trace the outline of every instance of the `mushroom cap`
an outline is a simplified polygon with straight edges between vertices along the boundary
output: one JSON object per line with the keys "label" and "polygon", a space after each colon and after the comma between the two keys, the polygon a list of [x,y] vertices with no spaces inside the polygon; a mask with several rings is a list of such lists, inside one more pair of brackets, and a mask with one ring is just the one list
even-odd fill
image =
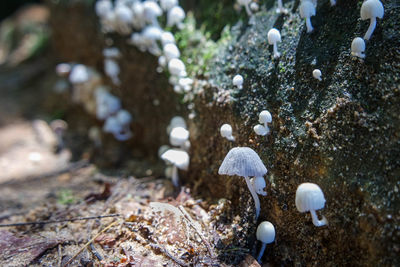
{"label": "mushroom cap", "polygon": [[353,39],[351,46],[351,50],[354,52],[364,52],[365,50],[365,42],[363,38],[357,37]]}
{"label": "mushroom cap", "polygon": [[117,119],[116,116],[111,116],[106,119],[106,120],[103,127],[103,131],[107,133],[116,133],[122,130],[121,125]]}
{"label": "mushroom cap", "polygon": [[161,36],[161,41],[164,47],[167,44],[171,43],[175,43],[175,39],[174,35],[170,32],[168,31],[164,31]]}
{"label": "mushroom cap", "polygon": [[232,129],[231,125],[227,124],[223,124],[220,129],[220,133],[222,137],[230,137],[232,134]]}
{"label": "mushroom cap", "polygon": [[185,67],[184,63],[179,59],[175,58],[171,60],[170,60],[168,64],[168,69],[171,74],[177,76],[182,76],[185,71]]}
{"label": "mushroom cap", "polygon": [[263,124],[267,123],[271,123],[272,121],[272,116],[270,112],[266,110],[262,110],[264,111],[260,112],[259,117],[259,122]]}
{"label": "mushroom cap", "polygon": [[167,127],[167,132],[169,135],[173,128],[177,127],[181,127],[187,129],[187,126],[185,121],[183,117],[179,116],[174,116],[171,120],[169,125]]}
{"label": "mushroom cap", "polygon": [[168,60],[170,60],[174,58],[179,58],[180,56],[180,52],[177,46],[173,43],[167,43],[163,48],[164,55],[165,55]]}
{"label": "mushroom cap", "polygon": [[258,225],[256,233],[257,240],[261,241],[261,242],[266,244],[274,242],[275,238],[275,229],[272,223],[271,223],[267,221],[264,221]]}
{"label": "mushroom cap", "polygon": [[364,20],[373,18],[377,17],[379,18],[383,18],[384,12],[384,8],[382,4],[379,0],[368,0],[364,2],[363,1],[360,12],[361,19]]}
{"label": "mushroom cap", "polygon": [[318,210],[324,208],[325,203],[326,201],[324,197],[324,195],[320,187],[317,185],[313,183],[304,183],[300,185],[299,185],[296,192],[296,196],[295,200],[296,206],[299,212],[307,212],[311,210]]}
{"label": "mushroom cap", "polygon": [[171,145],[176,146],[180,146],[184,144],[189,138],[189,131],[182,127],[176,127],[172,129],[172,130],[169,137],[169,142],[170,140]]}
{"label": "mushroom cap", "polygon": [[150,20],[155,17],[162,15],[162,11],[160,7],[156,2],[152,1],[144,1],[143,4],[144,13],[144,17],[148,20]]}
{"label": "mushroom cap", "polygon": [[169,149],[161,155],[162,160],[166,161],[180,169],[185,170],[189,169],[188,168],[190,159],[188,153],[182,150],[178,149]]}
{"label": "mushroom cap", "polygon": [[162,9],[164,10],[168,10],[177,5],[178,4],[178,0],[160,0],[160,4]]}
{"label": "mushroom cap", "polygon": [[112,12],[113,6],[111,2],[112,1],[106,0],[99,0],[101,1],[97,1],[95,5],[95,10],[97,15],[102,17],[106,15],[107,13]]}
{"label": "mushroom cap", "polygon": [[133,13],[131,9],[124,5],[121,4],[116,6],[114,11],[115,13],[116,18],[121,22],[123,23],[130,24],[132,21],[133,17]]}
{"label": "mushroom cap", "polygon": [[130,113],[126,110],[120,110],[116,115],[117,120],[119,121],[121,125],[127,125],[131,123],[132,119],[132,117]]}
{"label": "mushroom cap", "polygon": [[77,84],[87,82],[90,78],[89,70],[88,69],[85,65],[80,64],[76,64],[78,65],[73,66],[69,76],[69,81],[73,84]]}
{"label": "mushroom cap", "polygon": [[235,175],[245,177],[256,176],[254,177],[266,175],[267,169],[264,165],[257,153],[249,147],[235,147],[230,150],[223,161],[219,169],[218,173],[221,175]]}
{"label": "mushroom cap", "polygon": [[234,86],[241,86],[243,84],[243,80],[244,80],[242,75],[238,74],[236,75],[235,75],[232,81]]}
{"label": "mushroom cap", "polygon": [[310,18],[311,16],[315,16],[316,12],[316,9],[313,3],[309,1],[303,1],[300,5],[299,10],[300,8],[300,16],[303,18]]}
{"label": "mushroom cap", "polygon": [[257,125],[253,127],[254,132],[258,135],[264,136],[268,134],[269,132],[269,128],[259,124],[257,124]]}
{"label": "mushroom cap", "polygon": [[141,36],[147,40],[153,41],[158,40],[160,39],[162,34],[162,30],[158,27],[154,26],[147,26],[143,31]]}
{"label": "mushroom cap", "polygon": [[274,28],[273,27],[270,31],[269,29],[268,36],[268,42],[271,46],[272,45],[277,42],[281,42],[281,36],[279,30],[278,30]]}
{"label": "mushroom cap", "polygon": [[312,73],[314,78],[318,78],[321,77],[322,73],[319,69],[314,69]]}

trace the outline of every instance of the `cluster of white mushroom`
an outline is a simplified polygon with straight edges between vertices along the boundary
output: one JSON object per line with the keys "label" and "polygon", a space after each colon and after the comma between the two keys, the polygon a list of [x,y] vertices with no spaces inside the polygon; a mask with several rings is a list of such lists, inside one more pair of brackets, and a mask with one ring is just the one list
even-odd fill
{"label": "cluster of white mushroom", "polygon": [[[82,104],[89,113],[95,115],[100,120],[105,120],[103,131],[112,134],[117,140],[122,141],[128,140],[132,135],[130,128],[130,124],[132,120],[130,113],[122,108],[120,99],[110,93],[110,89],[103,85],[100,75],[93,69],[81,64],[76,64],[62,63],[56,66],[56,70],[57,74],[64,78],[68,79],[68,81],[72,86],[72,97],[75,102]],[[113,57],[110,55],[116,55],[116,51],[109,50],[104,54],[108,57]]]}
{"label": "cluster of white mushroom", "polygon": [[170,166],[166,168],[165,175],[171,178],[172,182],[175,187],[179,187],[179,180],[178,169],[184,170],[188,170],[190,159],[188,152],[190,145],[189,136],[189,132],[187,128],[185,120],[181,116],[176,116],[171,119],[169,126],[167,128],[167,132],[169,135],[169,140],[172,148],[166,145],[160,147],[159,152],[159,156]]}
{"label": "cluster of white mushroom", "polygon": [[356,57],[361,58],[365,58],[365,54],[364,54],[366,46],[364,40],[369,40],[374,32],[376,25],[376,18],[382,19],[384,14],[384,8],[382,3],[378,0],[367,0],[363,2],[361,7],[360,14],[361,19],[364,20],[370,19],[370,24],[368,29],[363,38],[359,37],[354,38],[351,45],[351,54]]}
{"label": "cluster of white mushroom", "polygon": [[[250,148],[246,147],[235,147],[230,150],[225,157],[218,171],[219,175],[239,176],[244,177],[249,190],[253,198],[255,205],[256,221],[260,213],[260,201],[258,195],[266,196],[268,194],[265,191],[266,183],[263,176],[267,174],[267,169],[256,152]],[[326,202],[322,190],[318,185],[311,183],[304,183],[299,185],[296,192],[295,204],[299,212],[310,212],[312,217],[313,224],[318,227],[327,225],[327,220],[323,215],[322,220],[319,220],[315,211],[324,208]],[[257,258],[258,262],[260,262],[264,252],[267,243],[272,243],[275,239],[275,229],[272,223],[265,221],[260,224],[257,229],[257,239],[263,243]],[[253,176],[253,180],[249,178]]]}
{"label": "cluster of white mushroom", "polygon": [[[190,77],[188,79],[185,65],[180,58],[180,52],[176,44],[174,36],[170,31],[165,31],[160,25],[159,20],[164,14],[166,18],[166,23],[165,27],[182,29],[185,16],[185,12],[179,5],[178,0],[147,0],[143,1],[139,0],[116,0],[114,3],[110,0],[98,0],[95,7],[96,12],[99,17],[105,32],[117,32],[123,35],[130,35],[128,43],[133,45],[143,52],[148,52],[158,57],[159,66],[157,70],[160,72],[167,69],[171,75],[169,82],[174,86],[174,91],[178,93],[183,93],[191,90],[193,81]],[[118,76],[119,70],[115,60],[106,57],[105,66],[107,75],[111,77],[114,83],[118,86],[119,82]]]}
{"label": "cluster of white mushroom", "polygon": [[270,112],[266,110],[263,110],[259,115],[259,123],[261,123],[253,127],[254,132],[258,135],[264,136],[268,134],[269,134],[270,130],[268,126],[269,123],[272,123],[272,116]]}

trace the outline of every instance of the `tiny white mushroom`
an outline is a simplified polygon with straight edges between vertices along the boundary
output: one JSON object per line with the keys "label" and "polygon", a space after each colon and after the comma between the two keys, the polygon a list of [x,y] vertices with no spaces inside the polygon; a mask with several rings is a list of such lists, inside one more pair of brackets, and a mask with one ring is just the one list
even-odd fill
{"label": "tiny white mushroom", "polygon": [[78,65],[73,66],[69,76],[69,81],[73,84],[78,84],[86,82],[90,79],[90,75],[87,67],[81,64],[76,64]]}
{"label": "tiny white mushroom", "polygon": [[318,227],[323,226],[327,224],[327,219],[323,216],[322,220],[319,220],[315,211],[324,208],[325,202],[324,194],[319,186],[315,184],[311,183],[304,183],[299,185],[296,192],[296,196],[295,203],[297,208],[299,212],[310,212],[312,217],[313,224]]}
{"label": "tiny white mushroom", "polygon": [[225,157],[218,171],[218,175],[235,175],[240,176],[245,178],[246,183],[255,203],[256,215],[256,219],[258,218],[260,211],[260,201],[254,187],[251,182],[249,177],[257,177],[264,176],[267,172],[267,170],[260,158],[256,152],[250,148],[246,147],[235,147],[230,150]]}
{"label": "tiny white mushroom", "polygon": [[167,11],[174,7],[174,6],[178,5],[178,0],[160,0],[160,5],[163,10]]}
{"label": "tiny white mushroom", "polygon": [[185,76],[186,71],[184,63],[179,59],[175,58],[171,60],[170,60],[168,64],[168,69],[172,76],[173,75],[179,77]]}
{"label": "tiny white mushroom", "polygon": [[312,2],[308,1],[302,1],[300,5],[300,15],[301,17],[306,19],[307,34],[313,31],[313,27],[311,23],[311,16],[315,16],[316,12],[316,10],[315,6]]}
{"label": "tiny white mushroom", "polygon": [[262,242],[262,246],[259,253],[257,257],[257,261],[261,264],[261,259],[264,253],[267,244],[274,242],[275,238],[275,229],[272,223],[271,223],[267,221],[262,221],[257,228],[256,234],[257,240],[261,241]]}
{"label": "tiny white mushroom", "polygon": [[273,48],[274,58],[276,58],[280,57],[280,53],[278,51],[277,46],[277,42],[281,42],[281,36],[279,30],[272,28],[268,33],[268,43],[271,45],[273,45]]}
{"label": "tiny white mushroom", "polygon": [[235,139],[233,135],[232,134],[232,128],[230,124],[223,124],[220,129],[220,133],[222,137],[223,137],[230,141],[235,141]]}
{"label": "tiny white mushroom", "polygon": [[330,2],[331,6],[335,6],[336,4],[336,0],[330,0]]}
{"label": "tiny white mushroom", "polygon": [[173,185],[177,187],[179,186],[179,180],[178,169],[184,170],[188,170],[189,164],[190,159],[188,153],[182,150],[176,149],[169,149],[160,156],[163,160],[168,162],[173,165],[172,174],[171,176]]}
{"label": "tiny white mushroom", "polygon": [[161,34],[161,42],[164,47],[167,44],[171,43],[175,43],[175,39],[174,35],[171,32],[165,31]]}
{"label": "tiny white mushroom", "polygon": [[175,6],[169,10],[167,16],[167,26],[170,27],[174,26],[175,25],[180,29],[184,28],[183,27],[182,21],[183,21],[185,17],[185,13],[183,9],[179,6]]}
{"label": "tiny white mushroom", "polygon": [[268,134],[270,132],[269,127],[266,127],[262,125],[258,124],[257,125],[253,127],[254,132],[258,135],[264,136]]}
{"label": "tiny white mushroom", "polygon": [[187,126],[185,121],[183,117],[179,116],[174,116],[171,120],[169,125],[167,127],[167,135],[168,133],[169,135],[173,128],[177,127],[181,127],[187,129]]}
{"label": "tiny white mushroom", "polygon": [[267,124],[272,122],[272,116],[270,112],[266,110],[262,110],[264,111],[260,112],[259,117],[259,122],[265,125],[266,127],[267,125]]}
{"label": "tiny white mushroom", "polygon": [[252,12],[256,12],[259,11],[259,4],[256,2],[252,2],[250,5],[250,9]]}
{"label": "tiny white mushroom", "polygon": [[235,86],[239,89],[242,89],[243,87],[243,82],[244,80],[242,75],[238,74],[236,75],[235,75],[232,81],[234,86]]}
{"label": "tiny white mushroom", "polygon": [[365,1],[364,1],[361,7],[360,14],[362,20],[365,20],[370,19],[370,24],[368,29],[364,36],[364,40],[369,40],[376,26],[376,19],[377,17],[381,19],[383,18],[384,12],[384,8],[382,4],[379,0],[367,0]]}
{"label": "tiny white mushroom", "polygon": [[173,128],[169,136],[169,140],[172,146],[177,146],[183,148],[183,147],[185,144],[185,143],[189,138],[189,131],[182,127],[176,127],[174,128]]}
{"label": "tiny white mushroom", "polygon": [[321,75],[322,77],[322,72],[318,69],[314,69],[312,73],[312,74],[314,78],[320,80],[318,81],[322,81]]}
{"label": "tiny white mushroom", "polygon": [[143,13],[144,19],[148,22],[153,24],[153,26],[159,27],[159,24],[157,18],[158,17],[161,15],[162,15],[162,11],[158,4],[157,3],[153,1],[148,0],[143,2]]}
{"label": "tiny white mushroom", "polygon": [[361,37],[357,37],[353,39],[351,46],[351,54],[354,56],[361,58],[365,58],[365,53],[364,55],[365,47],[365,43],[364,39],[360,38]]}
{"label": "tiny white mushroom", "polygon": [[175,44],[171,43],[167,43],[163,48],[163,52],[168,62],[169,61],[172,59],[181,57],[180,56],[180,52],[178,48]]}

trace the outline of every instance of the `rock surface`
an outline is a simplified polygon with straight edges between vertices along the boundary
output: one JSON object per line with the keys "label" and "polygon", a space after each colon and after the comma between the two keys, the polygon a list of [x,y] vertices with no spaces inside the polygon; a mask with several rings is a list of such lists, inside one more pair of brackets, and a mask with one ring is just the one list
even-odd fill
{"label": "rock surface", "polygon": [[[243,179],[239,177],[218,176],[218,168],[229,149],[235,146],[249,146],[258,152],[269,171],[266,178],[268,195],[261,198],[261,209],[260,221],[269,220],[275,225],[277,236],[274,244],[268,247],[263,260],[273,265],[376,266],[398,265],[399,242],[400,238],[399,223],[400,123],[399,111],[400,103],[400,86],[399,82],[400,64],[400,15],[397,5],[389,1],[382,1],[385,7],[385,17],[380,20],[371,40],[367,42],[366,59],[362,60],[350,56],[350,46],[354,37],[363,36],[370,22],[360,20],[361,1],[339,1],[336,7],[330,7],[329,1],[318,1],[317,15],[311,19],[315,30],[310,34],[306,33],[305,24],[298,14],[298,1],[290,2],[285,5],[291,11],[286,15],[277,15],[272,7],[256,14],[248,21],[240,21],[231,31],[231,42],[219,48],[218,55],[211,63],[208,86],[201,90],[195,101],[197,116],[193,121],[192,157],[189,181],[194,185],[198,193],[212,197],[223,197],[232,200],[232,213],[247,218],[250,222],[254,217],[254,204]],[[329,226],[318,228],[313,225],[309,214],[301,214],[296,209],[294,200],[297,186],[304,182],[314,182],[323,189],[327,202],[325,208],[319,212],[329,219]],[[269,110],[273,117],[270,136],[256,136],[252,129],[258,122],[258,113],[265,109]],[[273,59],[272,46],[268,45],[267,34],[272,27],[279,29],[283,40],[277,45],[282,56],[278,59]],[[231,123],[236,142],[232,143],[219,136],[219,127],[225,123]],[[237,74],[244,76],[244,89],[238,90],[232,86],[232,78]],[[317,68],[322,71],[322,82],[313,78],[312,71]],[[253,245],[255,229],[249,229],[248,243]]]}

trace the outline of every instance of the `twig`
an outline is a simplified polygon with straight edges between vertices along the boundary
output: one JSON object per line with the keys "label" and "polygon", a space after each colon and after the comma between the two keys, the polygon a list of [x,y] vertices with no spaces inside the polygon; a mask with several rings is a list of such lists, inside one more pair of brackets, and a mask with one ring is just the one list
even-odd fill
{"label": "twig", "polygon": [[117,217],[122,216],[119,214],[112,214],[108,215],[95,216],[85,217],[79,217],[70,219],[54,220],[40,221],[32,222],[28,222],[8,224],[0,224],[0,227],[4,227],[23,226],[27,225],[46,224],[56,223],[69,222],[81,220],[85,220],[98,219],[112,217]]}
{"label": "twig", "polygon": [[185,219],[187,220],[190,227],[193,228],[205,245],[210,254],[210,257],[213,258],[214,258],[214,254],[213,253],[210,245],[208,242],[198,230],[194,225],[193,226],[192,219],[188,216],[190,216],[184,209],[182,205],[179,205],[179,209],[182,213],[183,214]]}
{"label": "twig", "polygon": [[62,266],[65,267],[69,265],[78,255],[94,241],[98,236],[106,231],[116,224],[118,222],[117,220],[111,223],[97,234],[84,245],[74,256],[69,259],[67,263]]}
{"label": "twig", "polygon": [[150,244],[152,247],[158,249],[166,255],[171,259],[178,264],[182,266],[189,266],[189,264],[187,264],[179,259],[170,254],[169,252],[160,245],[154,244]]}
{"label": "twig", "polygon": [[103,258],[97,251],[93,245],[93,244],[92,242],[89,246],[90,250],[95,257],[100,261],[104,260],[103,259]]}

